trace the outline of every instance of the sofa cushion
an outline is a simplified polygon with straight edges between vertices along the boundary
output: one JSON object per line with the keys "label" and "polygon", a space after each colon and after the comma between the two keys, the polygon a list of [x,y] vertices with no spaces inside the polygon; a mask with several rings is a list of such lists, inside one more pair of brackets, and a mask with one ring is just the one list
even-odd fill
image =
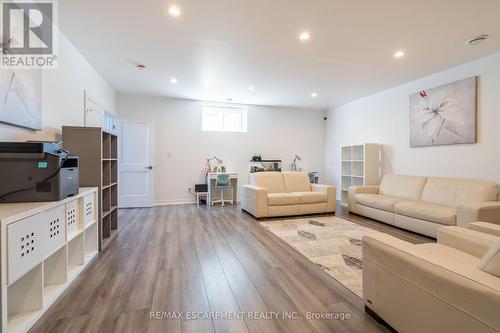
{"label": "sofa cushion", "polygon": [[387,196],[401,198],[414,201],[419,200],[423,189],[427,179],[427,177],[415,176],[411,176],[391,174],[388,174],[384,176],[379,189],[379,194]]}
{"label": "sofa cushion", "polygon": [[299,197],[299,203],[302,204],[308,204],[323,203],[328,201],[327,193],[325,192],[293,192],[293,194],[297,194]]}
{"label": "sofa cushion", "polygon": [[355,195],[357,203],[366,206],[390,212],[394,212],[394,205],[398,202],[404,201],[404,199],[395,198],[387,196],[375,194],[363,193],[359,193]]}
{"label": "sofa cushion", "polygon": [[429,259],[433,262],[439,264],[446,262],[449,264],[464,265],[472,267],[476,267],[479,263],[479,259],[467,253],[451,247],[435,243],[425,243],[421,244],[415,245],[415,252],[421,256]]}
{"label": "sofa cushion", "polygon": [[456,225],[456,218],[457,210],[453,208],[426,203],[422,202],[410,201],[405,201],[403,202],[399,202],[395,204],[395,213],[401,215],[414,218],[437,223],[445,225]]}
{"label": "sofa cushion", "polygon": [[253,185],[265,188],[268,190],[268,193],[282,193],[286,192],[281,172],[258,172],[256,173],[251,173],[250,180],[250,184]]}
{"label": "sofa cushion", "polygon": [[500,277],[500,237],[491,247],[485,254],[482,258],[480,262],[479,267],[482,271],[489,273],[498,277]]}
{"label": "sofa cushion", "polygon": [[311,187],[310,180],[307,172],[282,172],[285,188],[286,192],[311,192]]}
{"label": "sofa cushion", "polygon": [[268,205],[270,206],[291,205],[298,205],[299,203],[299,197],[300,196],[295,193],[269,193],[268,196]]}
{"label": "sofa cushion", "polygon": [[449,207],[458,207],[461,203],[470,202],[478,202],[495,201],[496,199],[497,191],[496,184],[493,182],[476,180],[462,179],[429,177],[422,192],[421,201]]}

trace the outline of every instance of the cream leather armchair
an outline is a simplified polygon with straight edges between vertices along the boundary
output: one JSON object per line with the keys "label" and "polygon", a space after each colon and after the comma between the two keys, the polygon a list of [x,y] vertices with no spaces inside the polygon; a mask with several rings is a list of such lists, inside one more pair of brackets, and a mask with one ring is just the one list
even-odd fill
{"label": "cream leather armchair", "polygon": [[480,259],[499,237],[473,230],[452,226],[439,229],[437,243],[433,243],[414,245],[383,233],[363,238],[363,294],[367,311],[380,317],[400,333],[441,332],[467,333],[472,332],[500,332],[500,278],[480,270],[479,265]]}
{"label": "cream leather armchair", "polygon": [[241,189],[241,208],[257,218],[300,215],[308,214],[331,213],[335,212],[336,206],[336,190],[335,186],[315,184],[311,184],[307,172],[262,172],[251,174],[250,185],[244,185]]}

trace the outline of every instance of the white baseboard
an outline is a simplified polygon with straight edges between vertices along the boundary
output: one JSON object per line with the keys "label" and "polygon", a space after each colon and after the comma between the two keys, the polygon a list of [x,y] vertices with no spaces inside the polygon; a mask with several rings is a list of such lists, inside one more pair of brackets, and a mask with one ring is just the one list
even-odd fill
{"label": "white baseboard", "polygon": [[[178,199],[180,200],[157,200],[154,202],[154,206],[160,206],[179,205],[185,205],[190,204],[195,205],[196,203],[196,201],[195,200],[191,201],[183,199]],[[236,204],[238,204],[240,203],[239,199]]]}
{"label": "white baseboard", "polygon": [[195,200],[190,201],[185,199],[181,199],[179,200],[157,200],[154,202],[154,206],[158,206],[177,205],[196,204]]}

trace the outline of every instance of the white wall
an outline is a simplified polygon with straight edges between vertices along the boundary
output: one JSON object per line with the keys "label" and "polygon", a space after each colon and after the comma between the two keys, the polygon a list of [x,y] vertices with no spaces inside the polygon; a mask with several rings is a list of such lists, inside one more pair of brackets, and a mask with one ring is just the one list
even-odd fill
{"label": "white wall", "polygon": [[303,159],[302,167],[306,170],[319,171],[323,177],[324,159],[324,111],[250,106],[248,110],[248,133],[201,132],[201,122],[202,106],[201,102],[167,98],[126,95],[119,94],[117,100],[117,110],[119,118],[129,120],[151,120],[155,122],[155,169],[154,173],[155,187],[155,202],[161,204],[192,202],[193,198],[187,189],[197,183],[204,183],[202,172],[206,159],[215,155],[223,159],[228,171],[236,171],[240,173],[240,185],[248,183],[249,160],[254,153],[262,153],[264,158],[283,159],[283,168],[287,168],[295,153],[299,153]]}
{"label": "white wall", "polygon": [[[496,54],[407,84],[340,106],[328,111],[328,120],[326,125],[325,168],[328,182],[340,184],[340,146],[344,144],[369,143],[383,143],[385,173],[392,172],[404,174],[455,177],[492,180],[500,184],[500,54]],[[478,144],[413,148],[409,148],[409,94],[472,76],[479,75],[479,97]]]}
{"label": "white wall", "polygon": [[44,70],[42,74],[42,131],[30,130],[0,123],[0,141],[50,140],[60,140],[61,125],[84,126],[84,89],[88,90],[90,95],[112,114],[116,114],[116,95],[114,91],[61,32],[59,38],[59,62],[58,69]]}

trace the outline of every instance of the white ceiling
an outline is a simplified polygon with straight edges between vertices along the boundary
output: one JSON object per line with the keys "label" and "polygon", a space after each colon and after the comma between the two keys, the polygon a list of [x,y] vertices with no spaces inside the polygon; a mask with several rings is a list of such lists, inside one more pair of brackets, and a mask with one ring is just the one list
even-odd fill
{"label": "white ceiling", "polygon": [[[304,107],[325,109],[500,51],[500,1],[495,0],[203,0],[147,1],[129,0],[59,0],[59,20],[62,31],[117,92],[165,96],[201,100],[224,101],[231,97],[236,103]],[[465,40],[480,34],[490,34],[488,40],[474,47],[466,45]],[[168,14],[168,7],[173,4],[179,6],[183,13],[175,19]],[[297,35],[303,30],[309,30],[312,38],[306,43],[299,42]],[[402,49],[407,55],[401,59],[393,58],[394,51]],[[147,70],[140,72],[135,69],[134,63],[145,63]],[[178,84],[170,85],[170,77],[178,77]],[[318,92],[318,98],[311,98],[311,92]],[[247,90],[250,85],[256,86],[254,92]]]}

